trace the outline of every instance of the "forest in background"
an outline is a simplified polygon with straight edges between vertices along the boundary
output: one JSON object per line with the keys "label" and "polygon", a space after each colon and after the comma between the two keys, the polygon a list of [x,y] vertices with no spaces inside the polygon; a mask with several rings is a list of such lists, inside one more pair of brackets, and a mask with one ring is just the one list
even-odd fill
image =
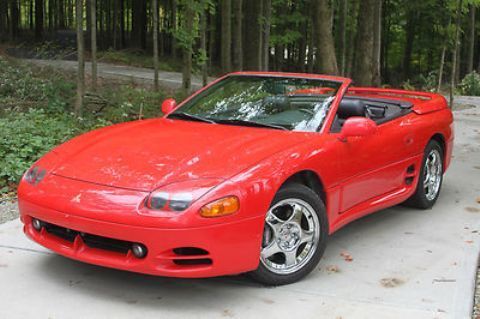
{"label": "forest in background", "polygon": [[[85,34],[86,51],[91,51],[92,26],[94,26],[98,50],[105,51],[133,52],[176,61],[183,69],[185,81],[184,86],[188,91],[192,72],[215,75],[242,70],[265,70],[336,74],[352,77],[357,85],[387,85],[436,90],[443,83],[460,83],[466,75],[480,68],[480,40],[476,15],[477,0],[260,0],[18,0],[0,0],[0,40],[11,43],[28,43],[61,42],[68,30],[75,32],[80,17],[80,25]],[[77,8],[82,10],[77,17]]]}

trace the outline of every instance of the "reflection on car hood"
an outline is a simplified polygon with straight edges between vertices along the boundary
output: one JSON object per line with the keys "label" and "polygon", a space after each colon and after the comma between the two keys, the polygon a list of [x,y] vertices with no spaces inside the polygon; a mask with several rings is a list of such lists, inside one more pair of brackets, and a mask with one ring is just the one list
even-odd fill
{"label": "reflection on car hood", "polygon": [[210,178],[226,179],[253,165],[277,152],[306,140],[305,134],[278,130],[192,122],[179,120],[155,119],[118,125],[92,132],[74,139],[54,150],[62,159],[53,170],[54,174],[75,179],[99,184],[145,191],[150,191],[160,186],[189,179]]}

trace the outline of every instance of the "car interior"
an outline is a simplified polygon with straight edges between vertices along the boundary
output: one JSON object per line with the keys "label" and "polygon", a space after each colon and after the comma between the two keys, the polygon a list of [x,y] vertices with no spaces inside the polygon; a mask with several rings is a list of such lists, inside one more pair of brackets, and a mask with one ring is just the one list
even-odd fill
{"label": "car interior", "polygon": [[385,99],[357,97],[358,96],[345,96],[342,100],[331,128],[332,133],[340,132],[346,120],[351,117],[364,117],[369,118],[376,122],[379,125],[405,115],[411,112],[412,104],[407,102]]}
{"label": "car interior", "polygon": [[[412,103],[390,99],[360,97],[358,96],[345,96],[340,103],[334,122],[331,128],[331,132],[336,133],[340,132],[346,120],[351,117],[365,117],[371,119],[380,125],[405,115],[411,112]],[[284,124],[290,121],[298,122],[313,115],[313,107],[318,101],[318,96],[310,95],[278,96],[270,96],[263,99],[263,109],[269,114],[269,120],[279,124]]]}

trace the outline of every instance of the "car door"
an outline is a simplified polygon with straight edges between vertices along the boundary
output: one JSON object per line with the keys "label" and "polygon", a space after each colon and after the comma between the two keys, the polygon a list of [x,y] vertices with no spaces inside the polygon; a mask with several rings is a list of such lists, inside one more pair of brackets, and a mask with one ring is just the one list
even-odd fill
{"label": "car door", "polygon": [[405,185],[405,175],[411,164],[409,160],[414,137],[408,122],[402,117],[377,126],[377,130],[375,134],[363,137],[351,137],[344,141],[338,140],[338,172],[341,190],[340,213],[344,212],[361,203],[382,195],[385,195],[398,189]]}

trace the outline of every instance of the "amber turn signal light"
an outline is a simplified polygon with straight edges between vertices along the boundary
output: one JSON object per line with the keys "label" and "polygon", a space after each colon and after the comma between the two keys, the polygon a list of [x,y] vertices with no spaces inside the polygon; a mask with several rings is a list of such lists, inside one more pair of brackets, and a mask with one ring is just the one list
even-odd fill
{"label": "amber turn signal light", "polygon": [[230,197],[225,197],[218,200],[212,202],[204,206],[200,210],[200,216],[211,218],[212,217],[219,217],[229,215],[234,213],[239,210],[239,199],[235,196],[228,196]]}

